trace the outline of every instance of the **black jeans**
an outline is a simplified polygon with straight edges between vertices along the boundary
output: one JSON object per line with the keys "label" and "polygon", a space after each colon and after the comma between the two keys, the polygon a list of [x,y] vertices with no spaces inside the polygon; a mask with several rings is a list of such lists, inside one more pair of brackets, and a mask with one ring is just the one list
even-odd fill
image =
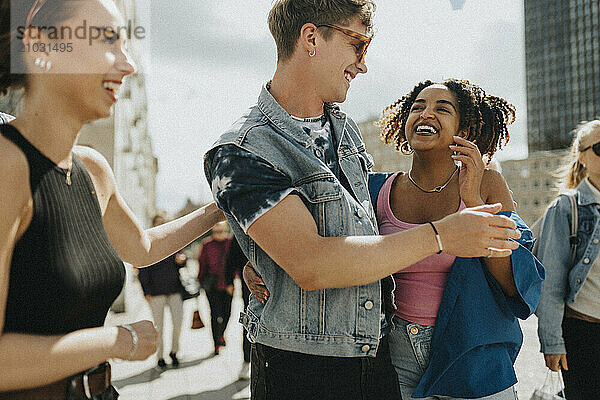
{"label": "black jeans", "polygon": [[600,400],[600,323],[593,323],[574,318],[564,318],[562,325],[563,333],[566,349],[568,370],[563,370],[563,375],[565,383],[565,395],[568,400]]}
{"label": "black jeans", "polygon": [[222,338],[227,326],[228,321],[231,313],[231,305],[232,297],[226,291],[216,290],[211,290],[206,292],[209,303],[211,314],[211,327],[214,345],[219,346],[223,346]]}
{"label": "black jeans", "polygon": [[256,343],[252,346],[251,379],[251,400],[305,400],[309,399],[330,400],[397,400],[401,398],[396,374],[391,362],[387,338],[383,337],[376,357],[326,357],[281,350]]}

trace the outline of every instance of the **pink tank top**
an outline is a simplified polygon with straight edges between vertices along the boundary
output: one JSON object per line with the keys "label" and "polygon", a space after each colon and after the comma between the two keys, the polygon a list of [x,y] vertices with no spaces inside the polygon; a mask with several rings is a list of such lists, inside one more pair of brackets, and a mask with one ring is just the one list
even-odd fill
{"label": "pink tank top", "polygon": [[[397,309],[395,314],[399,317],[410,322],[428,326],[434,326],[444,290],[447,278],[456,257],[445,253],[430,256],[398,272],[393,275],[396,285],[394,296]],[[393,182],[400,172],[398,172],[387,178],[380,191],[377,202],[377,218],[380,234],[385,235],[403,231],[421,225],[403,222],[397,219],[392,212],[390,204],[390,194]],[[465,203],[461,200],[459,210],[466,208]]]}

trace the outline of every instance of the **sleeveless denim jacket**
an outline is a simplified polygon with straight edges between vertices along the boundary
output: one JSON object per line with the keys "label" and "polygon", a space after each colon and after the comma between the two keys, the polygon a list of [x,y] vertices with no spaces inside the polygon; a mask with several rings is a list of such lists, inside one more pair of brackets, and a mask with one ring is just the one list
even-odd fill
{"label": "sleeveless denim jacket", "polygon": [[[357,125],[334,105],[326,104],[342,175],[346,177],[350,190],[343,186],[331,170],[310,151],[310,139],[263,86],[257,103],[222,136],[205,155],[205,171],[209,184],[213,181],[211,168],[216,151],[224,145],[234,145],[255,155],[290,178],[295,194],[299,195],[315,220],[319,235],[326,237],[378,234],[374,210],[371,205],[367,183],[368,173],[373,165],[371,156],[367,153]],[[239,316],[252,341],[280,349],[324,356],[375,356],[381,334],[381,320],[382,302],[380,281],[353,287],[305,291],[252,240],[231,215],[225,215],[243,251],[271,290],[271,296],[264,306],[252,295],[246,311]],[[388,285],[387,277],[384,287],[393,289],[393,282]],[[385,295],[393,296],[392,291],[386,290]]]}

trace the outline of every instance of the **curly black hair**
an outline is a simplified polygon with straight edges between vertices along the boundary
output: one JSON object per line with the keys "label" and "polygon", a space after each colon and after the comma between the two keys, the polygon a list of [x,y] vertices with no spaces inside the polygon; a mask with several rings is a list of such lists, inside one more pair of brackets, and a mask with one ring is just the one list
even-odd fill
{"label": "curly black hair", "polygon": [[[466,80],[448,79],[442,82],[454,95],[458,103],[460,117],[459,132],[466,132],[465,139],[474,142],[478,147],[482,155],[486,155],[490,160],[494,153],[505,145],[509,139],[508,125],[514,122],[516,110],[514,106],[504,99],[499,97],[488,95],[481,87]],[[418,84],[407,94],[389,106],[385,108],[380,119],[375,124],[382,127],[381,138],[387,145],[394,145],[396,150],[400,150],[400,146],[407,140],[405,136],[405,125],[411,108],[420,92],[427,87],[437,83],[428,80]]]}

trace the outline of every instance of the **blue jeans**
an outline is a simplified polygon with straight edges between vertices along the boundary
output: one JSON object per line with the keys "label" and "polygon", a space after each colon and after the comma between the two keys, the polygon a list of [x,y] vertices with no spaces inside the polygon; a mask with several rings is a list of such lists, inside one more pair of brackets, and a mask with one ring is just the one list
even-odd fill
{"label": "blue jeans", "polygon": [[[397,374],[401,393],[403,400],[412,400],[411,394],[418,384],[427,367],[429,360],[431,339],[432,339],[434,327],[409,322],[394,315],[394,327],[391,333],[388,335],[391,359]],[[482,400],[516,400],[517,396],[513,386],[507,389],[489,396],[478,398]],[[464,400],[462,399],[445,396],[431,396],[423,400]]]}

